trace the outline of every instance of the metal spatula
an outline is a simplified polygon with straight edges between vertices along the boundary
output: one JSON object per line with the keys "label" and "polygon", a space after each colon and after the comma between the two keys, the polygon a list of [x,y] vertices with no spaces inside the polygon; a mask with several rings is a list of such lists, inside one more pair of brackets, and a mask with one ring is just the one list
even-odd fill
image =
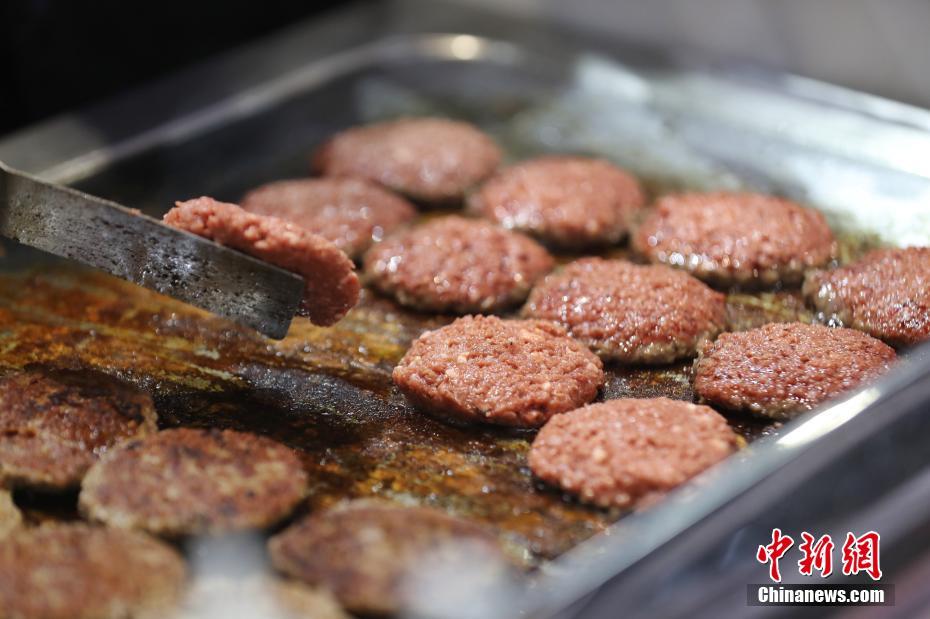
{"label": "metal spatula", "polygon": [[305,282],[299,276],[192,234],[169,227],[157,220],[115,203],[68,188],[46,183],[0,163],[0,233],[21,243],[85,264],[243,324],[275,339],[283,338],[302,298]]}

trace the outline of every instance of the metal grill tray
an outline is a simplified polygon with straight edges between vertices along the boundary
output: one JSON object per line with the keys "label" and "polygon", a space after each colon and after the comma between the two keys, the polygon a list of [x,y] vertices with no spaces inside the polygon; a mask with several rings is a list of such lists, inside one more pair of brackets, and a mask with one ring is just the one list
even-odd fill
{"label": "metal grill tray", "polygon": [[[399,115],[441,114],[472,120],[496,136],[512,160],[545,152],[571,152],[605,156],[640,174],[652,194],[679,188],[751,188],[786,195],[824,210],[842,240],[842,262],[877,244],[930,244],[930,113],[797,78],[690,69],[661,56],[636,54],[561,35],[556,45],[525,24],[455,9],[432,17],[403,2],[383,6],[359,5],[323,21],[302,25],[256,46],[92,111],[55,120],[0,142],[0,160],[160,216],[176,200],[205,194],[234,202],[250,187],[275,179],[307,175],[311,149],[340,128]],[[800,456],[908,385],[930,375],[930,362],[916,354],[887,380],[782,429],[745,416],[730,421],[749,440],[767,437],[646,513],[631,515],[588,508],[536,484],[524,464],[531,433],[446,426],[413,412],[391,386],[390,371],[413,337],[452,319],[408,312],[370,292],[347,319],[328,330],[297,319],[287,339],[277,343],[163,297],[5,242],[8,254],[0,280],[0,368],[10,371],[35,362],[96,368],[135,381],[154,393],[163,425],[224,426],[266,433],[300,450],[314,481],[308,509],[325,507],[347,497],[380,496],[405,503],[434,505],[495,528],[514,555],[549,579],[518,603],[537,608],[558,608],[631,566]],[[727,298],[732,327],[740,330],[772,320],[825,320],[806,308],[796,289],[757,293],[731,291]],[[690,363],[652,369],[611,368],[603,397],[666,395],[690,400]]]}

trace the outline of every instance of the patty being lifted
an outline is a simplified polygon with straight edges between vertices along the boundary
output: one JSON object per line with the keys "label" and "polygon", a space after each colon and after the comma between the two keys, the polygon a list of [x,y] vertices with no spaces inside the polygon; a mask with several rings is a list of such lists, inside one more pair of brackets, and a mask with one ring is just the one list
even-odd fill
{"label": "patty being lifted", "polygon": [[[379,502],[361,500],[342,507],[311,515],[270,539],[269,549],[273,565],[281,572],[315,586],[330,590],[349,611],[367,615],[391,615],[408,612],[416,617],[430,594],[454,595],[465,589],[468,596],[479,596],[489,587],[499,586],[507,578],[510,568],[499,548],[496,538],[475,524],[452,517],[433,509],[401,507]],[[432,572],[445,574],[448,579],[439,591],[417,586]],[[480,597],[472,597],[462,602],[478,605]]]}
{"label": "patty being lifted", "polygon": [[403,305],[426,311],[459,313],[486,312],[507,308],[523,301],[536,281],[542,278],[554,265],[553,259],[543,247],[528,237],[499,228],[485,221],[449,216],[430,221],[414,228],[395,234],[371,249],[365,257],[365,270],[373,285],[384,293],[393,296]]}
{"label": "patty being lifted", "polygon": [[418,201],[440,204],[460,202],[466,190],[482,181],[494,171],[501,159],[501,151],[490,137],[469,123],[439,118],[407,118],[348,129],[334,136],[319,149],[314,157],[314,168],[327,176],[354,176],[370,179]]}
{"label": "patty being lifted", "polygon": [[315,324],[327,326],[338,322],[359,300],[360,286],[352,261],[330,241],[301,227],[274,217],[267,217],[246,212],[236,205],[217,201],[207,196],[177,204],[164,217],[165,223],[212,240],[298,274],[304,278],[306,285],[303,310]]}
{"label": "patty being lifted", "polygon": [[870,252],[857,262],[831,271],[817,271],[809,274],[804,283],[804,293],[818,309],[829,315],[835,315],[846,325],[866,332],[895,346],[908,346],[930,339],[930,247],[912,247],[904,249],[881,249]]}
{"label": "patty being lifted", "polygon": [[86,476],[79,499],[81,511],[91,518],[115,527],[143,529],[156,534],[171,536],[218,533],[268,527],[288,516],[306,493],[308,480],[300,460],[292,450],[268,438],[230,430],[181,428],[163,431],[146,439],[126,443],[99,461]]}
{"label": "patty being lifted", "polygon": [[644,204],[644,195],[639,183],[632,175],[604,160],[564,156],[547,156],[519,163],[497,173],[469,198],[470,209],[509,228],[529,233],[552,245],[575,249],[616,243],[626,236],[631,220]]}
{"label": "patty being lifted", "polygon": [[658,200],[652,213],[646,218],[633,237],[634,249],[652,261],[663,263],[686,270],[698,277],[717,285],[769,286],[779,282],[790,284],[801,283],[805,270],[825,264],[834,253],[834,240],[823,214],[777,197],[748,193],[691,193],[666,196]]}
{"label": "patty being lifted", "polygon": [[46,525],[17,532],[0,543],[0,612],[6,619],[119,619],[168,616],[178,599],[186,576],[183,559],[170,547],[141,533],[101,528],[76,523],[65,525]]}
{"label": "patty being lifted", "polygon": [[523,311],[527,317],[550,320],[562,324],[574,338],[586,344],[603,359],[629,363],[667,363],[694,355],[699,347],[716,336],[726,325],[725,297],[689,275],[662,265],[642,266],[623,261],[586,258],[572,263],[548,277],[534,288]]}
{"label": "patty being lifted", "polygon": [[358,259],[369,246],[414,217],[416,212],[413,206],[404,199],[368,181],[350,178],[321,178],[288,180],[273,182],[252,190],[243,197],[240,205],[244,210],[261,215],[277,217],[295,224],[329,240],[351,257]]}
{"label": "patty being lifted", "polygon": [[98,372],[35,368],[0,379],[0,485],[10,487],[29,487],[47,490],[61,490],[77,487],[90,466],[109,449],[127,439],[141,437],[156,432],[156,412],[149,396],[128,384]]}
{"label": "patty being lifted", "polygon": [[723,334],[701,354],[695,366],[694,390],[706,402],[726,409],[747,411],[776,419],[788,419],[823,402],[848,392],[886,372],[896,359],[894,350],[880,341],[856,330],[798,323],[771,323],[746,332]]}
{"label": "patty being lifted", "polygon": [[0,488],[0,539],[18,528],[22,522],[22,515],[14,503],[10,492]]}
{"label": "patty being lifted", "polygon": [[425,333],[415,340],[393,372],[393,380],[400,390],[419,408],[441,418],[522,427],[539,427],[553,415],[570,410],[593,400],[605,379],[600,360],[584,346],[569,337],[563,328],[548,321],[528,320],[504,320],[491,316],[467,316],[445,327]]}
{"label": "patty being lifted", "polygon": [[726,457],[738,448],[740,440],[723,417],[708,407],[664,398],[649,399],[622,399],[586,406],[553,418],[542,428],[533,442],[529,456],[529,466],[537,477],[588,502],[604,507],[626,507],[647,504]]}

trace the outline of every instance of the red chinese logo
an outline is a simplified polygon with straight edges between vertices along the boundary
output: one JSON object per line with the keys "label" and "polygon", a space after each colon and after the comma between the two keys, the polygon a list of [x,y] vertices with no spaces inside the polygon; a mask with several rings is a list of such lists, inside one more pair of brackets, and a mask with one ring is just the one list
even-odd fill
{"label": "red chinese logo", "polygon": [[[882,578],[880,563],[880,535],[874,531],[870,531],[858,537],[849,531],[842,547],[842,573],[848,577],[865,572],[876,582]],[[833,573],[833,553],[835,545],[830,535],[824,535],[818,538],[806,531],[801,533],[801,543],[797,546],[802,556],[797,563],[800,575],[813,576],[815,571],[824,579]],[[759,563],[769,564],[769,578],[775,582],[781,582],[780,561],[794,544],[794,539],[789,535],[783,534],[780,528],[774,528],[772,532],[771,543],[758,546],[756,558]]]}
{"label": "red chinese logo", "polygon": [[861,572],[867,573],[873,581],[878,581],[882,576],[879,558],[879,551],[880,535],[874,531],[870,531],[857,538],[852,532],[848,533],[842,549],[843,561],[842,570],[844,575],[855,575]]}
{"label": "red chinese logo", "polygon": [[778,527],[772,530],[772,540],[770,544],[758,547],[756,558],[762,564],[769,563],[770,579],[775,582],[781,582],[781,576],[779,568],[779,561],[790,548],[794,544],[794,540],[790,536],[784,535]]}
{"label": "red chinese logo", "polygon": [[816,568],[822,578],[826,578],[833,572],[832,560],[834,545],[830,535],[824,535],[815,541],[815,537],[807,532],[802,532],[802,543],[798,546],[803,556],[798,562],[800,574],[811,576]]}

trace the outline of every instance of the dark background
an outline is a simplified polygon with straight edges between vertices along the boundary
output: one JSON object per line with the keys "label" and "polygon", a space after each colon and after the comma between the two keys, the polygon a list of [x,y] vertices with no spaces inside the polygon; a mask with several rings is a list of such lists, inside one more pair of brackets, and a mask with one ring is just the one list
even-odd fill
{"label": "dark background", "polygon": [[0,54],[4,67],[0,88],[0,135],[50,116],[91,103],[282,28],[293,22],[343,4],[340,0],[298,2],[291,0],[227,0],[219,1],[179,0],[138,1],[128,0],[0,0]]}

